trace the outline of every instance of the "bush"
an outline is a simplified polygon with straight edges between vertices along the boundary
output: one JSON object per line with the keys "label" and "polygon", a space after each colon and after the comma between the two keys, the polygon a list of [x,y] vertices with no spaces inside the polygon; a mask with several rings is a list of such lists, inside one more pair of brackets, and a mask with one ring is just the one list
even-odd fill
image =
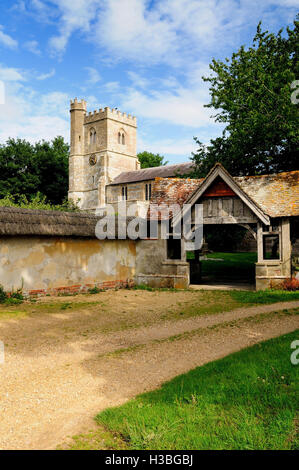
{"label": "bush", "polygon": [[21,290],[16,291],[18,292],[13,292],[10,296],[10,298],[22,301],[24,300],[24,298]]}
{"label": "bush", "polygon": [[4,303],[7,299],[7,295],[2,286],[0,284],[0,303]]}
{"label": "bush", "polygon": [[46,210],[50,210],[70,212],[77,212],[81,209],[71,200],[64,200],[62,204],[52,204],[48,202],[46,197],[40,193],[38,193],[29,199],[24,195],[15,195],[7,194],[4,198],[0,199],[0,207],[19,207],[27,209]]}
{"label": "bush", "polygon": [[287,279],[283,282],[281,287],[282,287],[283,290],[291,291],[295,291],[299,290],[299,280],[295,278],[290,278],[288,279]]}
{"label": "bush", "polygon": [[16,298],[12,297],[8,297],[5,301],[4,303],[10,305],[17,305],[22,303],[23,301],[23,300]]}
{"label": "bush", "polygon": [[19,304],[23,302],[24,298],[22,292],[22,290],[20,289],[15,292],[8,294],[4,291],[3,286],[0,285],[0,303],[15,304]]}
{"label": "bush", "polygon": [[95,286],[95,287],[89,289],[88,292],[91,294],[97,294],[101,292],[103,292],[103,288],[102,290]]}

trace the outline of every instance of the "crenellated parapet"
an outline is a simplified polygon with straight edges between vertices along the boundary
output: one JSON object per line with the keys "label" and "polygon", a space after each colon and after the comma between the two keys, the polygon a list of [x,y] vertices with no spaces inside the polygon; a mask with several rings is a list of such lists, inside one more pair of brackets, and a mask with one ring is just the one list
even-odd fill
{"label": "crenellated parapet", "polygon": [[137,127],[137,121],[136,117],[126,113],[124,113],[114,108],[106,107],[103,109],[96,110],[92,112],[88,112],[85,116],[84,124],[89,124],[100,120],[109,119],[115,120],[121,123],[136,127]]}
{"label": "crenellated parapet", "polygon": [[83,99],[79,101],[78,100],[76,97],[75,99],[70,101],[70,111],[74,110],[85,111],[86,113],[87,107],[87,102],[84,100]]}

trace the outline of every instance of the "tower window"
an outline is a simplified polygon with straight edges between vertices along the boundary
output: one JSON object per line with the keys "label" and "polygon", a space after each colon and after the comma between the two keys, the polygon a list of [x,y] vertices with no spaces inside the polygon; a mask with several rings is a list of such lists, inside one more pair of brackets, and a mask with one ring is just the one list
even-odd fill
{"label": "tower window", "polygon": [[92,145],[96,143],[96,133],[95,129],[91,129],[90,132],[90,145]]}
{"label": "tower window", "polygon": [[145,186],[145,199],[150,201],[152,192],[151,183],[147,184]]}
{"label": "tower window", "polygon": [[122,200],[126,200],[128,199],[128,195],[127,186],[123,186],[122,189]]}
{"label": "tower window", "polygon": [[126,145],[125,144],[125,134],[123,130],[120,130],[118,133],[118,144]]}

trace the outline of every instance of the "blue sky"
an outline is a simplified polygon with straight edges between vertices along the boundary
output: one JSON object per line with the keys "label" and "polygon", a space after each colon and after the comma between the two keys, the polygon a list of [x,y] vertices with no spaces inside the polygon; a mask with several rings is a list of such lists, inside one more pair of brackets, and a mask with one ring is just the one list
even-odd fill
{"label": "blue sky", "polygon": [[8,137],[18,137],[30,140],[50,139],[62,134],[69,141],[69,100],[75,97],[87,99],[89,111],[106,106],[115,107],[138,117],[138,151],[146,150],[165,155],[170,163],[187,161],[194,147],[193,136],[197,136],[204,144],[221,133],[221,128],[210,117],[212,111],[202,106],[210,101],[208,87],[200,77],[209,73],[208,66],[212,58],[223,59],[239,48],[241,44],[250,45],[258,23],[261,19],[264,27],[275,32],[280,28],[292,23],[299,6],[299,0],[1,0],[0,7],[0,142],[4,142]]}

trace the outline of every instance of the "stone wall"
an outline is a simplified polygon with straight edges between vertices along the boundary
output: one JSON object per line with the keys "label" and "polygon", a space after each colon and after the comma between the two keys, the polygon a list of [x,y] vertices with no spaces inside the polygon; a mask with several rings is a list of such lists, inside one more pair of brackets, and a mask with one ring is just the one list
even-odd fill
{"label": "stone wall", "polygon": [[70,238],[42,237],[1,237],[0,254],[0,283],[6,291],[16,290],[22,287],[24,292],[31,295],[38,294],[85,291],[94,286],[106,288],[131,284],[135,280],[136,258],[136,245],[134,241],[128,240],[106,240]]}
{"label": "stone wall", "polygon": [[0,283],[8,293],[22,288],[24,294],[33,295],[85,292],[94,287],[103,288],[124,287],[136,284],[144,284],[154,287],[187,288],[189,283],[189,265],[183,260],[167,260],[166,240],[109,240],[85,239],[65,237],[44,237],[24,236],[12,237],[1,237],[0,254]]}
{"label": "stone wall", "polygon": [[106,191],[106,202],[109,204],[114,203],[121,199],[122,193],[122,188],[127,186],[128,201],[145,201],[145,188],[146,184],[151,184],[153,191],[154,180],[150,180],[148,181],[144,181],[125,184],[111,185],[107,186]]}
{"label": "stone wall", "polygon": [[188,288],[189,284],[189,263],[186,262],[184,249],[182,252],[182,260],[167,260],[167,241],[162,239],[157,240],[139,240],[136,246],[136,280],[137,284],[142,284],[157,288]]}

